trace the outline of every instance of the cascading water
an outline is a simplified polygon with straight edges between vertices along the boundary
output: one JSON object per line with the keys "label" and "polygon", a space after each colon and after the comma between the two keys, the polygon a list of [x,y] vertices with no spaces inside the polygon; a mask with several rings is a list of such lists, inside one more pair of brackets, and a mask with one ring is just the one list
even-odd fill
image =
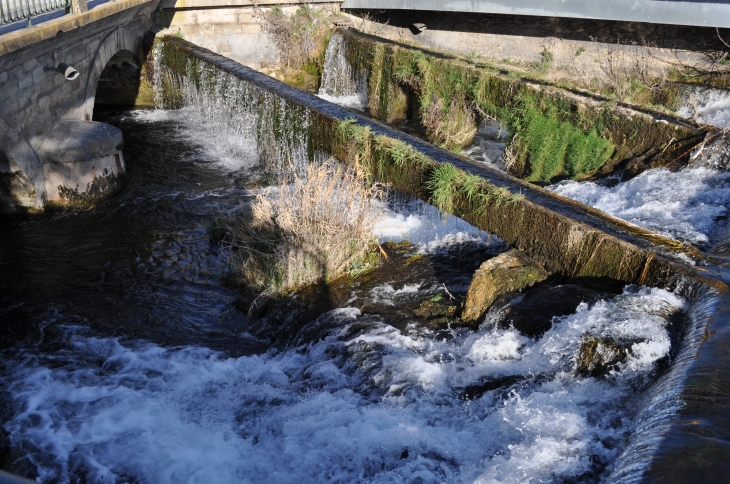
{"label": "cascading water", "polygon": [[485,118],[480,124],[476,133],[474,142],[470,147],[463,149],[463,154],[473,161],[491,166],[505,171],[503,158],[507,142],[507,128],[494,119],[489,118]]}
{"label": "cascading water", "polygon": [[[179,98],[173,103],[173,107],[182,107],[194,113],[193,119],[200,120],[195,128],[215,142],[224,155],[232,159],[247,159],[260,161],[262,169],[279,174],[294,170],[302,174],[309,162],[308,149],[308,139],[309,111],[220,69],[203,62],[196,62],[191,58],[187,58],[184,76],[167,73],[168,91],[177,94]],[[164,98],[162,46],[157,46],[154,53],[155,67],[154,86],[158,108],[170,107]]]}
{"label": "cascading water", "polygon": [[339,105],[365,111],[368,104],[368,87],[367,83],[368,71],[354,68],[347,59],[347,52],[346,39],[341,33],[335,32],[330,39],[326,53],[321,85],[319,93],[319,97]]}
{"label": "cascading water", "polygon": [[679,115],[686,118],[695,120],[700,123],[711,125],[721,129],[730,126],[730,91],[722,89],[703,87],[688,87],[685,91],[683,98],[682,104],[678,112]]}
{"label": "cascading water", "polygon": [[[564,181],[547,188],[560,194],[597,208],[605,212],[679,240],[692,243],[706,249],[727,237],[726,217],[730,208],[730,147],[727,132],[717,132],[709,136],[708,141],[694,150],[688,166],[675,172],[662,168],[649,170],[632,179],[611,185],[605,183]],[[730,92],[717,89],[693,87],[687,89],[683,105],[679,112],[682,116],[721,128],[729,127],[730,120]]]}
{"label": "cascading water", "polygon": [[[294,106],[272,94],[209,66],[188,62],[185,76],[174,80],[184,100],[182,109],[129,114],[115,121],[123,127],[128,150],[146,142],[149,151],[129,153],[131,185],[121,198],[99,212],[37,220],[0,231],[22,259],[39,259],[39,278],[55,277],[53,287],[73,287],[69,294],[49,293],[36,303],[38,282],[0,253],[0,263],[8,270],[8,299],[0,299],[0,320],[5,321],[40,303],[27,317],[38,330],[0,349],[1,390],[6,395],[5,428],[16,460],[44,481],[110,483],[133,482],[300,482],[636,482],[645,470],[667,424],[677,411],[680,380],[704,327],[701,310],[667,290],[628,286],[619,294],[580,303],[552,318],[544,333],[527,336],[502,320],[516,311],[527,293],[494,309],[478,329],[430,328],[406,309],[447,298],[443,273],[382,272],[344,283],[345,296],[337,308],[313,318],[278,345],[258,337],[243,314],[234,308],[235,292],[215,281],[226,274],[226,265],[200,225],[238,201],[256,195],[233,185],[237,172],[275,156],[293,157],[293,167],[306,162],[305,119]],[[408,268],[425,259],[447,259],[460,276],[448,278],[448,290],[463,293],[475,267],[462,265],[504,250],[502,241],[417,200],[390,200],[374,233],[383,241],[409,239],[416,247],[398,262]],[[576,360],[587,335],[628,347],[626,358],[601,378],[576,374]],[[82,222],[94,238],[79,262],[77,239],[57,242],[44,234],[73,233]],[[403,330],[384,322],[396,311]],[[166,74],[159,63],[154,75],[162,83]],[[122,308],[106,307],[124,294]],[[670,372],[655,378],[674,359]],[[676,322],[689,310],[685,325]],[[281,319],[297,317],[293,310]]]}

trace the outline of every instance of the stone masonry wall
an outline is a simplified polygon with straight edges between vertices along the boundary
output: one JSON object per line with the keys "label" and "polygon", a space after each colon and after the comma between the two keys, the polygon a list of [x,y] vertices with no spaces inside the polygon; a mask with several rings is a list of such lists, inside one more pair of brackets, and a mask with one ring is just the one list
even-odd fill
{"label": "stone masonry wall", "polygon": [[[157,6],[157,0],[124,0],[99,7],[89,12],[67,16],[0,37],[0,180],[0,211],[8,212],[41,209],[45,199],[45,185],[42,166],[43,162],[38,152],[52,128],[60,120],[91,120],[97,83],[104,67],[110,58],[119,51],[128,50],[142,59],[142,37],[152,26],[152,10]],[[43,67],[53,67],[62,62],[74,67],[80,74],[75,80],[67,80],[60,73],[52,71],[45,72]]]}

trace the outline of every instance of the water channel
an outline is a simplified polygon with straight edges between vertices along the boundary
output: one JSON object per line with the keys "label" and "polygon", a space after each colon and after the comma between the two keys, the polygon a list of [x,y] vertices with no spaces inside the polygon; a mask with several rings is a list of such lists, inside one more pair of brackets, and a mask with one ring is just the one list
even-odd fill
{"label": "water channel", "polygon": [[[495,306],[477,329],[462,328],[422,310],[424,303],[462,297],[478,264],[508,249],[500,239],[408,196],[393,192],[380,207],[382,214],[375,232],[391,256],[378,269],[358,279],[337,281],[285,299],[262,318],[250,318],[238,306],[239,291],[230,281],[226,249],[210,238],[205,228],[216,216],[235,214],[273,182],[262,170],[263,147],[256,142],[249,114],[227,111],[221,98],[189,89],[186,106],[176,110],[96,111],[95,117],[122,128],[130,180],[122,192],[91,210],[59,212],[36,218],[0,219],[0,321],[6,329],[0,342],[2,467],[44,482],[132,483],[221,482],[637,482],[678,410],[685,372],[694,357],[715,297],[584,279],[557,278]],[[677,208],[676,230],[653,216],[657,229],[699,244],[713,244],[728,198],[726,174],[699,167],[676,184],[697,183],[697,195]],[[615,340],[632,348],[626,360],[602,378],[575,373],[577,352],[585,335]],[[355,90],[343,103],[355,108],[361,100]],[[632,198],[619,191],[614,195],[624,201]],[[597,200],[609,197],[591,188]]]}

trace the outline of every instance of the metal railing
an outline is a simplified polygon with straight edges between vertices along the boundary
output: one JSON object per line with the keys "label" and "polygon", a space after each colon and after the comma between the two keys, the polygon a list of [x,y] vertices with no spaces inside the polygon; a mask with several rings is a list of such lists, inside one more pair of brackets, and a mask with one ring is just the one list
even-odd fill
{"label": "metal railing", "polygon": [[0,25],[24,19],[28,19],[30,26],[33,16],[65,8],[68,13],[71,8],[71,0],[0,0]]}

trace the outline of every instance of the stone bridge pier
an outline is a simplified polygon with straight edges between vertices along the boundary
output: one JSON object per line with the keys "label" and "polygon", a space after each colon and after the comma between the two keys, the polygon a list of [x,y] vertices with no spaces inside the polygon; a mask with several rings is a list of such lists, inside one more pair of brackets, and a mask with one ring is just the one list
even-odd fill
{"label": "stone bridge pier", "polygon": [[[106,67],[116,64],[136,64],[131,67],[138,69],[144,60],[145,35],[153,26],[152,13],[160,0],[120,0],[98,6],[91,11],[69,15],[38,25],[0,36],[0,212],[17,213],[38,211],[48,205],[89,205],[111,194],[120,186],[125,167],[121,151],[122,135],[116,127],[91,121],[98,86]],[[77,71],[79,75],[65,75],[56,69],[60,64],[66,64]]]}

